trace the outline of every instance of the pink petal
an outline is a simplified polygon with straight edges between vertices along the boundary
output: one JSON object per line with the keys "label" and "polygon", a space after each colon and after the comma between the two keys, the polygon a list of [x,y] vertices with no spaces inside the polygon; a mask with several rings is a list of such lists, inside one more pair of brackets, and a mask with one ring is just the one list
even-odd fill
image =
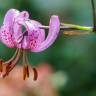
{"label": "pink petal", "polygon": [[21,20],[19,21],[23,20],[27,20],[29,17],[29,13],[26,11],[21,11],[23,12],[19,12],[21,13],[16,17],[15,22]]}
{"label": "pink petal", "polygon": [[[28,38],[27,41],[28,39],[27,44],[25,40],[26,45],[28,45],[28,47],[25,47],[33,51],[39,46],[40,46],[41,42],[45,39],[45,31],[43,29],[39,29],[39,25],[40,26],[42,25],[38,22],[33,20],[26,20],[24,21],[20,20],[22,21],[19,20],[16,26],[16,22],[15,24],[16,30],[14,30],[15,34],[16,35],[14,35],[16,39],[14,40],[17,40],[17,44],[18,43],[20,44],[21,43],[22,43],[21,41],[20,43],[19,42],[21,40],[17,38],[20,38],[20,35],[22,39],[23,35],[23,34],[21,29],[22,29],[22,24],[26,29],[27,33],[28,32],[27,36],[28,34]],[[16,28],[19,27],[20,27],[20,28]],[[24,44],[24,41],[23,43]]]}
{"label": "pink petal", "polygon": [[14,41],[17,47],[20,48],[22,47],[20,43],[23,43],[21,41],[23,37],[23,34],[22,29],[24,25],[26,28],[25,21],[28,20],[29,16],[29,13],[26,11],[24,11],[20,13],[15,19],[13,28],[14,32],[13,35]]}
{"label": "pink petal", "polygon": [[31,20],[31,23],[34,24],[34,25],[37,29],[38,28],[38,30],[40,30],[40,32],[41,38],[40,36],[42,42],[43,41],[45,40],[45,30],[44,29],[40,29],[38,27],[39,27],[43,25],[39,22],[34,20]]}
{"label": "pink petal", "polygon": [[29,44],[29,48],[32,52],[36,52],[34,51],[39,47],[43,40],[44,42],[45,38],[45,30],[39,28],[39,26],[42,26],[40,23],[34,20],[30,20],[32,21],[27,21],[26,23],[28,30],[27,28],[28,32]]}
{"label": "pink petal", "polygon": [[[40,52],[46,49],[52,45],[56,39],[60,30],[60,24],[59,17],[54,15],[52,16],[51,17],[49,27],[49,32],[47,37],[46,40],[41,43],[39,47],[38,45],[38,49],[37,47],[36,50],[33,51],[35,52]],[[30,50],[32,51],[34,50]]]}
{"label": "pink petal", "polygon": [[7,46],[8,47],[13,48],[14,47],[14,43],[12,39],[12,34],[10,33],[11,29],[5,25],[1,27],[0,32],[1,42]]}
{"label": "pink petal", "polygon": [[24,38],[21,45],[21,48],[26,49],[28,49],[28,36],[24,36]]}
{"label": "pink petal", "polygon": [[[24,45],[24,41],[26,41],[26,38],[25,40],[23,36],[24,32],[23,34],[22,29],[24,26],[27,30],[27,27],[24,20],[19,21],[21,20],[16,20],[13,27],[14,32],[13,35],[14,41],[16,45],[17,48],[22,48],[22,42]],[[23,41],[23,39],[24,39],[24,40]],[[27,40],[27,42],[28,42],[28,41]]]}
{"label": "pink petal", "polygon": [[10,26],[12,25],[15,18],[19,15],[19,11],[15,9],[11,9],[9,10],[8,10],[5,16],[3,24],[7,25],[7,23],[9,27]]}
{"label": "pink petal", "polygon": [[11,48],[15,47],[12,37],[13,31],[12,27],[14,22],[14,20],[19,13],[19,11],[14,9],[10,9],[6,14],[4,20],[3,25],[0,30],[0,34],[1,42],[6,45],[6,46]]}

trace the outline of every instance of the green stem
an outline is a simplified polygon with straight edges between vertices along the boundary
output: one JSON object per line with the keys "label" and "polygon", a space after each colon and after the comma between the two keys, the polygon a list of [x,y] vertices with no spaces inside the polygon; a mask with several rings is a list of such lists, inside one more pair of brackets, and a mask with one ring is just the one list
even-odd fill
{"label": "green stem", "polygon": [[70,24],[61,23],[62,26],[67,26],[71,28],[73,28],[77,30],[89,31],[92,32],[93,28],[91,27],[82,26],[78,25]]}

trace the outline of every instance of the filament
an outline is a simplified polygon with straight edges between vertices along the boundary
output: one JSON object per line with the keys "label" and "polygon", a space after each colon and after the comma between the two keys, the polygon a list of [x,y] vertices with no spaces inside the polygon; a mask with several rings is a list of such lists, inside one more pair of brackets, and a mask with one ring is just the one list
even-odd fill
{"label": "filament", "polygon": [[[27,55],[26,54],[26,50],[24,50],[23,53],[23,61],[24,65],[23,70],[23,79],[25,80],[27,76],[28,79],[29,75],[29,66],[30,66]],[[36,69],[37,68],[32,68],[33,74],[33,80],[36,81],[38,77],[38,73]]]}
{"label": "filament", "polygon": [[[36,68],[32,68],[33,74],[33,80],[36,81],[38,77],[38,73]],[[29,62],[26,54],[26,61],[29,66]],[[28,75],[28,74],[27,73],[27,75]]]}
{"label": "filament", "polygon": [[23,72],[23,80],[24,80],[29,77],[29,69],[28,64],[29,64],[26,53],[26,50],[23,50],[23,65],[24,63]]}
{"label": "filament", "polygon": [[15,59],[18,53],[19,49],[17,48],[13,56],[12,57],[12,58],[2,64],[7,64]]}
{"label": "filament", "polygon": [[21,52],[22,52],[20,48],[18,51],[18,53],[15,59],[11,62],[6,65],[6,71],[4,75],[2,76],[4,77],[8,75],[15,66],[19,61],[22,56]]}

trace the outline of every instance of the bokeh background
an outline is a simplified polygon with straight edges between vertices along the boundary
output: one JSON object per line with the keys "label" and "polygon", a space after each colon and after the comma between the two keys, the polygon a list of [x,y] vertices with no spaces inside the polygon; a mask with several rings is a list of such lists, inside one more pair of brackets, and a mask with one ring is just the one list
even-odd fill
{"label": "bokeh background", "polygon": [[[96,96],[96,35],[94,34],[87,35],[81,36],[65,36],[61,30],[60,33],[55,43],[49,48],[42,52],[38,53],[33,53],[29,52],[28,55],[30,62],[31,66],[36,66],[39,71],[39,78],[36,83],[33,81],[31,77],[27,80],[26,81],[22,81],[22,72],[19,70],[22,70],[21,67],[18,67],[13,70],[12,76],[10,76],[6,79],[0,80],[0,96]],[[0,0],[0,24],[1,26],[6,12],[6,11],[10,9],[11,8],[15,8],[21,11],[26,10],[30,13],[30,18],[38,21],[47,26],[51,15],[55,14],[60,16],[60,21],[64,23],[69,23],[88,26],[92,26],[93,24],[92,11],[91,0]],[[15,49],[10,49],[1,43],[0,44],[0,58],[4,58],[2,59],[7,60],[14,54]]]}

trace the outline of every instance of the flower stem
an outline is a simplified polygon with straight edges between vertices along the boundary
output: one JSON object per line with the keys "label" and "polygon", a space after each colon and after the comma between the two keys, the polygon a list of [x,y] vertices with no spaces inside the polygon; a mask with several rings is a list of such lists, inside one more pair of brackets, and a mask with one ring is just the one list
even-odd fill
{"label": "flower stem", "polygon": [[92,32],[93,28],[94,27],[82,26],[78,25],[70,24],[61,23],[62,26],[66,26],[76,29],[74,30],[79,30],[88,31]]}
{"label": "flower stem", "polygon": [[[90,27],[86,26],[82,26],[78,25],[70,24],[61,23],[60,30],[66,30],[64,31],[69,30],[80,30],[92,32],[93,31],[93,27],[88,26]],[[39,27],[42,29],[49,29],[49,26],[43,26],[45,25]]]}

